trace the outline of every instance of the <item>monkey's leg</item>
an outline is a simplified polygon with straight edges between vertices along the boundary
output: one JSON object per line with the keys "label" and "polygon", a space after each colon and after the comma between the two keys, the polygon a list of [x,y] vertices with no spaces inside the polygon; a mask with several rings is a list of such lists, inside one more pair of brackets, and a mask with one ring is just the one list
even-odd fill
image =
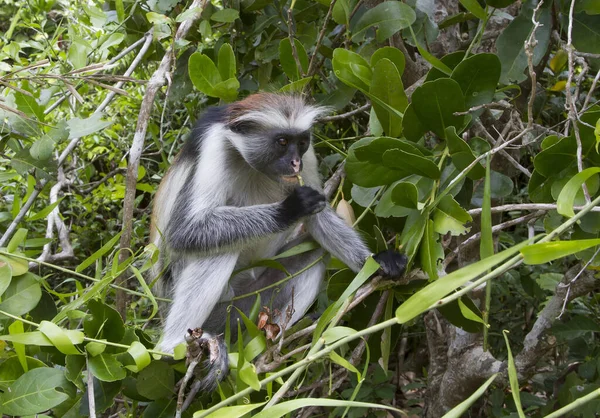
{"label": "monkey's leg", "polygon": [[[293,277],[281,285],[261,291],[261,304],[268,307],[272,310],[278,309],[281,313],[276,322],[282,325],[285,321],[287,307],[293,308],[293,314],[287,326],[291,325],[299,320],[313,303],[324,284],[325,269],[328,258],[323,249],[317,249],[290,257],[279,260]],[[236,300],[227,300],[220,302],[206,322],[205,329],[215,333],[220,333],[224,332],[228,306],[234,305],[247,315],[256,300],[255,294]],[[232,285],[236,297],[255,292],[286,278],[288,274],[276,269],[268,268],[263,270],[257,279],[247,278]],[[231,328],[233,333],[237,328],[238,313],[233,307],[230,311]],[[304,241],[307,237],[302,237],[293,241],[282,248],[280,253]]]}
{"label": "monkey's leg", "polygon": [[183,342],[188,329],[203,328],[204,324],[226,289],[229,278],[234,269],[238,257],[238,253],[227,253],[206,258],[181,260],[177,263],[186,263],[181,266],[181,270],[172,272],[178,276],[172,295],[173,302],[170,308],[165,321],[163,338],[159,344],[159,350],[170,352],[179,344]]}

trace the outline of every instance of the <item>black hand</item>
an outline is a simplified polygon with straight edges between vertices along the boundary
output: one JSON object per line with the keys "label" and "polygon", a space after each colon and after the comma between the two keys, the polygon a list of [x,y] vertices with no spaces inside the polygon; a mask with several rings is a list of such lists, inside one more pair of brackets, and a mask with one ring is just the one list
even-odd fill
{"label": "black hand", "polygon": [[326,205],[326,200],[325,196],[313,188],[305,186],[300,186],[295,188],[292,192],[281,204],[280,218],[285,221],[293,222],[303,217],[315,214],[323,210]]}
{"label": "black hand", "polygon": [[386,250],[381,252],[380,252],[373,257],[380,265],[380,271],[383,276],[391,278],[398,278],[402,276],[405,270],[407,265],[408,259],[405,255],[397,252],[393,250]]}

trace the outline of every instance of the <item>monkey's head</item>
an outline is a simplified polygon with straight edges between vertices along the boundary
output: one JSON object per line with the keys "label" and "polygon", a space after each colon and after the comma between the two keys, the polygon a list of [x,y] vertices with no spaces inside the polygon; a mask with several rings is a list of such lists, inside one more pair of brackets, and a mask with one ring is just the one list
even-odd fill
{"label": "monkey's head", "polygon": [[229,136],[232,143],[249,165],[256,170],[279,182],[295,182],[303,167],[302,157],[311,146],[311,128],[316,118],[326,112],[326,108],[308,105],[303,99],[297,96],[265,93],[261,93],[250,96],[242,101],[231,104],[228,109],[229,119],[227,126],[231,133]]}

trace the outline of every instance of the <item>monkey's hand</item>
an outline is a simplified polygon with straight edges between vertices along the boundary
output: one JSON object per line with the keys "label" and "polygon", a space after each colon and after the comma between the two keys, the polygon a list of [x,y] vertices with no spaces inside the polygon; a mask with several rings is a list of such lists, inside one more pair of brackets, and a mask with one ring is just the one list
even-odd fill
{"label": "monkey's hand", "polygon": [[380,264],[380,274],[385,277],[390,278],[400,278],[403,274],[405,270],[407,265],[408,259],[405,255],[397,252],[393,250],[384,250],[373,256],[374,260]]}
{"label": "monkey's hand", "polygon": [[288,219],[293,222],[303,217],[315,214],[323,210],[326,206],[326,199],[324,195],[318,191],[308,186],[297,186],[281,204],[283,219]]}

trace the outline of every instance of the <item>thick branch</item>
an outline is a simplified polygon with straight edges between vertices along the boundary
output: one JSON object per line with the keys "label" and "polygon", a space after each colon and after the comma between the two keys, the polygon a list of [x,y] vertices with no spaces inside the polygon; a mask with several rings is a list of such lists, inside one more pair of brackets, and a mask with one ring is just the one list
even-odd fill
{"label": "thick branch", "polygon": [[[582,270],[582,265],[577,265],[567,271],[562,281],[556,286],[555,293],[539,314],[531,330],[525,337],[523,350],[516,356],[515,361],[519,374],[526,376],[530,375],[534,366],[546,350],[547,346],[543,337],[548,329],[552,326],[560,312],[565,301],[569,302],[576,298],[584,295],[597,288],[599,284],[595,278],[592,270]],[[576,277],[579,273],[580,277]]]}

